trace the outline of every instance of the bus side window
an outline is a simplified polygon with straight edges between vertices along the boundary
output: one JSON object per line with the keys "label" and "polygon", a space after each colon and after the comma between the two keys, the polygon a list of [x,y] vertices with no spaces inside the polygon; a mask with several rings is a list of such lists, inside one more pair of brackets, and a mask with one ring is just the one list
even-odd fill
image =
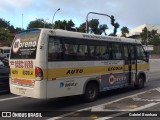
{"label": "bus side window", "polygon": [[128,48],[127,45],[123,45],[124,54],[124,58],[125,60],[129,60],[128,52]]}
{"label": "bus side window", "polygon": [[96,58],[99,60],[108,60],[109,58],[109,52],[107,46],[101,46],[103,45],[99,46],[96,46]]}
{"label": "bus side window", "polygon": [[62,58],[62,44],[61,44],[59,39],[55,39],[52,37],[50,37],[48,43],[48,61],[52,61],[61,60]]}
{"label": "bus side window", "polygon": [[64,56],[65,60],[76,60],[77,58],[77,52],[78,46],[75,44],[65,43],[64,46]]}
{"label": "bus side window", "polygon": [[117,60],[122,59],[122,49],[121,44],[112,43],[112,59],[113,59]]}
{"label": "bus side window", "polygon": [[83,44],[84,45],[79,44],[78,46],[78,50],[77,54],[78,52],[77,57],[78,55],[78,60],[87,60],[88,58],[88,49],[87,45]]}
{"label": "bus side window", "polygon": [[95,46],[91,46],[90,44],[89,49],[89,56],[91,60],[94,60],[95,58]]}

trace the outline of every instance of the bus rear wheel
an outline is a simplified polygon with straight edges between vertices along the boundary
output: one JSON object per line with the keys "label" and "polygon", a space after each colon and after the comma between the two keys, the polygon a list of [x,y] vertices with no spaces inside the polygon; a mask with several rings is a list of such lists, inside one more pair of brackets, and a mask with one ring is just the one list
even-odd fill
{"label": "bus rear wheel", "polygon": [[84,100],[87,102],[92,102],[96,100],[98,96],[99,91],[98,86],[95,82],[91,82],[87,84],[85,89],[84,96]]}
{"label": "bus rear wheel", "polygon": [[138,89],[142,89],[144,87],[145,77],[142,75],[141,74],[138,78],[138,80],[136,84],[135,83],[135,88]]}

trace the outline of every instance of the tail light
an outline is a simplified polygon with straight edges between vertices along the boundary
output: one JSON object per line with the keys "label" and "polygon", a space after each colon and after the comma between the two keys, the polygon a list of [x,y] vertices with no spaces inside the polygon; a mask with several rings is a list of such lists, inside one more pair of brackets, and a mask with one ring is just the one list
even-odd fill
{"label": "tail light", "polygon": [[40,67],[36,67],[35,70],[36,81],[37,80],[43,80],[43,72],[41,68]]}

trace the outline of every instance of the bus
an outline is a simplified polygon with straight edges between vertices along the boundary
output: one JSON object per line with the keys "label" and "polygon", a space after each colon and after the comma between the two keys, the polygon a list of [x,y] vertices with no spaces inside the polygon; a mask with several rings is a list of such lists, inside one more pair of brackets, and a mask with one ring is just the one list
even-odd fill
{"label": "bus", "polygon": [[136,40],[129,38],[114,37],[75,32],[65,31],[67,30],[51,29],[46,29],[41,28],[37,29],[31,29],[23,31],[16,35],[14,39],[11,47],[11,51],[9,60],[10,70],[10,89],[11,93],[28,97],[42,99],[55,98],[68,96],[81,95],[87,102],[91,102],[97,99],[99,92],[120,88],[128,86],[133,86],[138,89],[144,88],[144,83],[148,81],[149,63],[149,58],[140,42]]}

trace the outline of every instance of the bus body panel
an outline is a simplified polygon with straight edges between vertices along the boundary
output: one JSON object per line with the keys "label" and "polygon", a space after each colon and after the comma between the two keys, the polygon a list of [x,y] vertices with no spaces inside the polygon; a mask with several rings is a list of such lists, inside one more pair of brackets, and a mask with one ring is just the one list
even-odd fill
{"label": "bus body panel", "polygon": [[[57,62],[49,63],[48,78],[49,81],[47,83],[47,96],[48,98],[65,96],[78,95],[79,95],[84,93],[84,85],[87,84],[88,81],[95,80],[99,81],[100,91],[104,91],[122,87],[123,87],[129,84],[127,80],[128,76],[124,74],[123,73],[123,61],[117,60],[113,60],[115,61],[79,61],[78,63],[76,62]],[[53,89],[53,91],[56,91],[60,94],[55,94],[49,91]],[[110,80],[109,82],[110,77],[114,77],[114,80]]]}

